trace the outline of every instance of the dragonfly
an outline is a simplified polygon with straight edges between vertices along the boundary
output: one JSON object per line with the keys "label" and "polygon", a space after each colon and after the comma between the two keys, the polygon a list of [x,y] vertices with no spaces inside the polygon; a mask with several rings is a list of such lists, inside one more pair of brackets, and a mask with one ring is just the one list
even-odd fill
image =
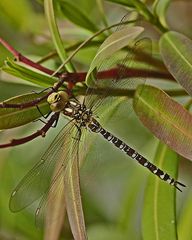
{"label": "dragonfly", "polygon": [[[43,197],[36,211],[36,217],[39,216],[46,204],[46,197],[50,191],[56,187],[57,183],[66,173],[69,166],[75,161],[79,161],[79,155],[83,154],[79,144],[85,145],[88,134],[96,134],[98,135],[137,163],[144,167],[162,180],[173,186],[180,191],[185,185],[173,178],[167,173],[160,169],[126,143],[105,128],[99,120],[103,113],[103,108],[107,109],[114,102],[120,97],[110,96],[113,91],[121,92],[133,90],[141,83],[143,87],[148,76],[137,76],[127,77],[131,68],[135,70],[137,66],[148,66],[147,57],[151,52],[151,40],[147,38],[143,38],[134,40],[128,44],[127,48],[122,50],[114,56],[104,60],[102,64],[98,68],[98,73],[96,74],[95,85],[87,88],[86,94],[83,98],[79,99],[70,96],[64,91],[53,92],[46,100],[50,105],[51,112],[63,115],[68,119],[67,125],[66,123],[63,128],[56,137],[38,163],[26,174],[13,191],[10,200],[10,207],[11,211],[16,212],[21,210],[28,206],[41,197]],[[103,70],[110,68],[112,72],[117,69],[115,76],[110,79],[101,78],[97,79],[98,74],[102,75]],[[38,192],[34,190],[38,188]]]}

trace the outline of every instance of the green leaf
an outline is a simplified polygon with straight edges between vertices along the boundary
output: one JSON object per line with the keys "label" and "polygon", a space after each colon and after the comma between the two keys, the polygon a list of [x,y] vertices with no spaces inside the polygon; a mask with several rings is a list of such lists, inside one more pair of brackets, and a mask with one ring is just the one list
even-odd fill
{"label": "green leaf", "polygon": [[169,5],[171,1],[169,0],[156,0],[154,4],[154,11],[155,15],[157,15],[158,16],[160,21],[163,26],[167,28],[166,16],[166,12]]}
{"label": "green leaf", "polygon": [[[10,108],[0,108],[0,130],[4,129],[8,129],[20,126],[28,123],[31,122],[36,119],[40,118],[41,116],[40,112],[37,109],[35,105],[34,107],[24,108],[26,109]],[[45,95],[45,93],[38,94],[38,95],[34,93],[30,93],[28,94],[20,95],[9,99],[3,102],[6,103],[12,104],[19,103],[23,103],[28,102]],[[39,103],[38,105],[42,113],[45,114],[49,112],[50,110],[49,104],[47,103],[46,99]]]}
{"label": "green leaf", "polygon": [[[176,212],[175,193],[176,189],[165,182],[162,181],[154,175],[150,174],[147,182],[144,201],[143,210],[142,224],[143,240],[177,240],[176,221]],[[178,162],[177,155],[166,146],[160,142],[155,155],[155,159],[154,163],[160,168],[169,173],[172,177],[177,178],[177,170]]]}
{"label": "green leaf", "polygon": [[[49,26],[49,27],[53,41],[54,45],[59,56],[62,62],[63,62],[67,59],[67,55],[61,38],[56,21],[55,16],[53,2],[53,0],[44,0],[44,6],[45,12]],[[73,70],[73,68],[70,63],[69,63],[65,65],[66,69],[70,72],[74,71]]]}
{"label": "green leaf", "polygon": [[95,72],[95,68],[99,65],[106,59],[113,55],[114,53],[128,45],[131,41],[135,39],[144,29],[141,27],[137,27],[139,26],[135,27],[126,27],[112,34],[107,38],[106,39],[100,47],[92,62],[91,63],[89,70],[86,77],[86,82],[88,86],[94,85],[94,78],[92,77],[93,73],[94,70]]}
{"label": "green leaf", "polygon": [[171,31],[166,33],[161,37],[160,42],[160,51],[164,62],[169,71],[174,77],[185,89],[191,96],[192,94],[192,77],[191,79],[192,71],[192,41],[184,35],[177,32]]}
{"label": "green leaf", "polygon": [[134,109],[136,113],[144,125],[157,137],[164,142],[171,148],[181,155],[189,159],[192,159],[192,147],[191,149],[192,141],[192,115],[182,106],[178,103],[169,97],[166,93],[159,89],[154,87],[145,85],[145,86],[140,85],[137,89],[135,95],[133,102]]}
{"label": "green leaf", "polygon": [[190,193],[187,199],[184,204],[182,211],[181,210],[178,222],[178,235],[179,239],[191,240],[192,238],[191,226],[192,224],[191,211],[192,213],[192,197],[191,193]]}
{"label": "green leaf", "polygon": [[62,13],[72,22],[75,24],[80,26],[93,32],[99,31],[96,25],[91,21],[91,17],[90,19],[88,14],[87,16],[85,12],[84,14],[83,8],[80,8],[77,4],[72,1],[66,0],[60,0],[60,2],[59,2]]}
{"label": "green leaf", "polygon": [[25,80],[34,84],[36,84],[45,87],[49,87],[56,83],[57,79],[49,75],[43,74],[39,72],[32,70],[21,65],[10,59],[8,59],[5,64],[2,68],[2,70],[8,73],[17,77]]}

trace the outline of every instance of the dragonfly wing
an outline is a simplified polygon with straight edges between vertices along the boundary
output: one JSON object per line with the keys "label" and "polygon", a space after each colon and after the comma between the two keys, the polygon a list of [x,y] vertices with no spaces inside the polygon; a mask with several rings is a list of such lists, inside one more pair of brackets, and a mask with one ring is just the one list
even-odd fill
{"label": "dragonfly wing", "polygon": [[67,150],[61,152],[61,151],[57,154],[58,162],[66,163],[68,164],[57,164],[51,181],[50,186],[47,191],[44,193],[43,197],[40,202],[36,212],[36,224],[38,227],[43,226],[45,222],[48,226],[51,224],[56,224],[60,223],[63,219],[64,209],[64,192],[66,187],[64,183],[66,183],[68,178],[70,178],[70,170],[75,162],[77,161],[79,165],[78,152],[81,135],[77,128],[73,128],[72,135],[74,137],[71,137],[67,144]]}
{"label": "dragonfly wing", "polygon": [[[104,110],[99,108],[104,105],[111,105],[112,101],[116,99],[110,95],[118,95],[129,96],[131,93],[133,97],[134,91],[139,84],[144,84],[150,72],[151,66],[150,67],[151,53],[151,40],[147,38],[143,38],[138,40],[134,40],[128,44],[126,48],[122,50],[120,50],[114,55],[104,60],[98,68],[98,70],[95,88],[88,88],[87,93],[85,100],[85,105],[93,110],[95,114],[98,114]],[[108,75],[112,75],[110,79],[109,76],[106,76],[106,71],[108,71]],[[140,69],[144,70],[141,74]]]}
{"label": "dragonfly wing", "polygon": [[40,198],[47,190],[49,187],[50,182],[55,166],[58,165],[62,166],[67,165],[67,162],[62,162],[67,159],[58,158],[66,149],[67,145],[70,140],[70,133],[75,126],[72,121],[65,125],[64,127],[56,137],[45,153],[42,157],[40,161],[29,171],[19,183],[14,190],[11,195],[9,206],[11,211],[15,212],[19,211],[28,206],[36,200]]}

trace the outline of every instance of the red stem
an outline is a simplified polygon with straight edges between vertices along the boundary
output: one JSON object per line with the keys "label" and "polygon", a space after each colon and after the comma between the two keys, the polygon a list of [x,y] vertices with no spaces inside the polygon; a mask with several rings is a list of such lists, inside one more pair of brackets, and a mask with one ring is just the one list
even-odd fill
{"label": "red stem", "polygon": [[46,134],[48,130],[52,127],[54,123],[58,121],[59,115],[59,113],[54,113],[56,114],[53,114],[46,124],[41,129],[34,133],[26,137],[25,137],[18,139],[13,139],[9,142],[11,143],[1,144],[0,143],[0,148],[6,148],[19,145],[26,143],[38,137],[39,136],[45,137]]}
{"label": "red stem", "polygon": [[55,84],[47,94],[41,97],[35,99],[35,100],[27,102],[20,104],[22,103],[15,104],[11,104],[4,102],[0,103],[0,108],[17,108],[22,109],[31,107],[36,105],[40,102],[45,99],[47,99],[48,96],[52,93],[58,90],[62,85],[65,80],[65,78],[68,76],[65,74],[63,74],[62,77],[60,77],[59,81]]}
{"label": "red stem", "polygon": [[[15,58],[19,61],[25,64],[41,71],[47,74],[51,75],[55,72],[51,70],[37,63],[36,63],[24,56],[16,50],[10,45],[9,44],[9,43],[4,40],[5,39],[0,38],[0,43],[11,53],[12,53]],[[59,74],[56,74],[56,76],[59,76]]]}
{"label": "red stem", "polygon": [[138,69],[130,68],[124,69],[123,74],[120,72],[119,68],[114,68],[107,70],[99,72],[98,71],[97,78],[100,79],[106,79],[110,78],[112,79],[116,77],[118,79],[118,75],[120,75],[119,77],[121,78],[138,77],[144,78],[149,77],[158,78],[174,80],[174,79],[170,74],[165,72],[151,71],[144,69]]}
{"label": "red stem", "polygon": [[[167,72],[162,72],[154,71],[156,70],[150,71],[145,69],[127,68],[127,71],[125,68],[123,74],[120,71],[118,67],[117,68],[113,68],[111,69],[98,72],[97,77],[98,80],[107,79],[114,79],[119,77],[121,80],[121,78],[138,77],[144,78],[149,77],[154,78],[169,79],[173,81],[175,81],[173,77]],[[87,73],[88,72],[80,72],[78,73],[67,73],[67,75],[65,81],[67,82],[74,83],[81,82],[85,81],[85,80]]]}
{"label": "red stem", "polygon": [[[55,75],[60,78],[57,84],[55,84],[51,91],[50,91],[44,96],[28,102],[21,104],[15,104],[3,103],[5,102],[0,103],[0,108],[19,108],[21,109],[26,108],[37,105],[40,102],[48,97],[52,92],[56,91],[61,87],[64,82],[64,81],[68,82],[68,89],[70,94],[72,92],[71,91],[74,86],[77,82],[83,82],[85,79],[87,73],[85,72],[81,72],[77,73],[66,73],[62,74],[58,73]],[[26,64],[47,74],[51,75],[55,72],[51,70],[42,66],[41,65],[34,62],[27,58],[17,51],[10,45],[4,40],[0,37],[0,42],[17,60],[22,62]],[[126,77],[151,77],[167,79],[168,78],[172,80],[173,80],[173,78],[169,73],[165,73],[154,71],[148,71],[144,69],[127,69],[128,70],[124,70],[124,75],[119,76],[119,78]],[[119,72],[119,68],[117,67],[118,68],[114,68],[104,71],[98,72],[97,77],[99,79],[108,79],[118,78]]]}
{"label": "red stem", "polygon": [[[6,103],[4,102],[0,103],[0,108],[17,108],[22,109],[34,106],[38,104],[40,102],[48,97],[52,92],[56,91],[61,87],[64,82],[68,82],[68,89],[70,94],[72,92],[70,91],[77,82],[81,82],[85,81],[85,79],[87,72],[80,72],[78,73],[65,73],[61,75],[59,80],[52,88],[47,94],[40,98],[38,98],[32,101],[27,102],[20,104],[12,104]],[[151,77],[155,77],[163,79],[167,79],[168,78],[171,80],[175,80],[173,78],[170,79],[170,74],[168,73],[163,73],[155,71],[148,71],[144,69],[127,69],[128,70],[124,72],[122,76],[122,72],[119,78],[128,77],[138,77],[142,78]],[[99,72],[98,71],[97,78],[98,79],[110,79],[117,78],[118,80],[119,68],[114,68],[107,70]]]}
{"label": "red stem", "polygon": [[[17,60],[22,62],[26,64],[47,74],[51,75],[55,72],[51,70],[47,68],[46,68],[39,64],[34,62],[31,60],[27,58],[17,51],[10,45],[4,40],[1,38],[0,37],[0,42],[9,52],[13,54],[13,55]],[[167,78],[173,80],[173,78],[169,73],[165,73],[154,71],[149,71],[147,72],[146,70],[128,69],[127,73],[126,71],[127,77],[138,76],[138,75],[142,77],[143,75],[142,76],[143,73],[150,77],[161,78]],[[81,82],[84,81],[87,73],[86,72],[83,72],[79,73],[68,73],[68,79],[69,80],[65,79],[66,80],[72,84],[77,82]],[[113,77],[114,78],[118,73],[118,68],[115,68],[113,69],[102,71],[99,73],[98,74],[98,79],[103,78],[109,78]],[[62,74],[58,73],[57,72],[56,77],[61,77]]]}

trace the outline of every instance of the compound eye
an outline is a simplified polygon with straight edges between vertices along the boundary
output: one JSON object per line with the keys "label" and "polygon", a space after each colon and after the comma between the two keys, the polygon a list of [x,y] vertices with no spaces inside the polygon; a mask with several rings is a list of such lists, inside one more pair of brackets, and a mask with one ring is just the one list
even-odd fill
{"label": "compound eye", "polygon": [[56,94],[55,94],[54,98],[54,102],[56,102],[60,100],[60,97],[58,93]]}
{"label": "compound eye", "polygon": [[51,93],[47,99],[48,103],[51,104],[58,102],[60,97],[58,93],[52,93],[52,95]]}

